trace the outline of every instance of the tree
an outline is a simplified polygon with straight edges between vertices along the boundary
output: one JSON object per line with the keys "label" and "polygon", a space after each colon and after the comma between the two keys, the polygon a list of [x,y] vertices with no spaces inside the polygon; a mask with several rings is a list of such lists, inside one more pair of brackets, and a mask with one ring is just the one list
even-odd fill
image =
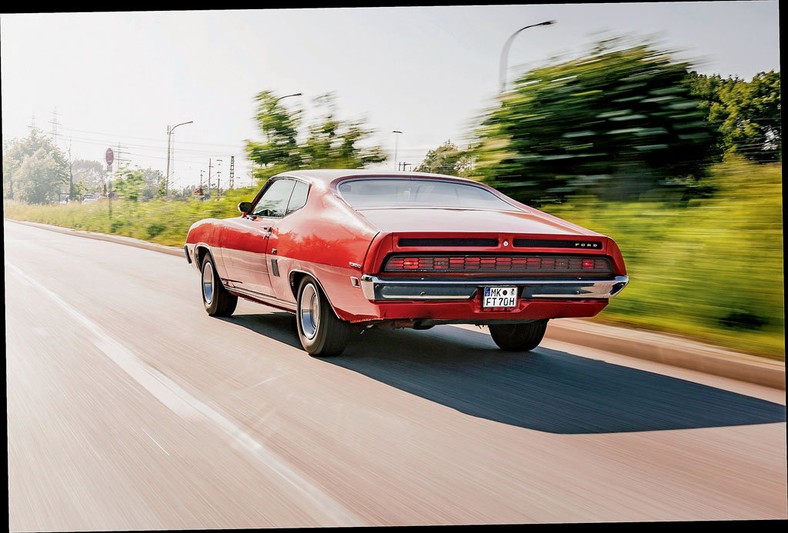
{"label": "tree", "polygon": [[4,151],[3,164],[3,194],[4,198],[35,204],[53,203],[59,201],[62,190],[68,187],[69,179],[68,163],[64,154],[50,139],[42,134],[40,130],[34,128],[28,137],[10,142]]}
{"label": "tree", "polygon": [[655,50],[646,44],[624,47],[615,39],[601,42],[588,57],[528,71],[516,81],[514,90],[501,96],[500,105],[484,117],[478,132],[480,143],[475,152],[475,175],[522,201],[535,204],[562,201],[572,194],[591,193],[606,199],[629,199],[657,187],[679,182],[688,187],[702,178],[711,153],[714,139],[695,98],[690,93],[684,82],[688,72],[686,63],[675,63],[667,52]]}
{"label": "tree", "polygon": [[161,198],[165,196],[165,175],[159,170],[155,170],[151,168],[147,168],[145,169],[139,169],[145,180],[145,186],[141,194],[140,199],[143,201],[147,201],[156,198]]}
{"label": "tree", "polygon": [[145,174],[140,170],[136,170],[126,169],[121,172],[120,176],[115,179],[113,184],[115,193],[119,196],[135,202],[141,199],[146,186],[146,181]]}
{"label": "tree", "polygon": [[102,193],[106,177],[106,166],[99,161],[83,160],[74,160],[70,166],[74,189],[73,195],[76,198],[83,196],[88,193]]}
{"label": "tree", "polygon": [[297,149],[297,142],[298,130],[301,120],[302,110],[291,112],[281,104],[281,98],[275,96],[273,92],[265,90],[259,93],[255,99],[257,103],[257,112],[255,117],[259,128],[266,138],[265,142],[246,141],[246,150],[249,160],[260,166],[252,170],[254,177],[259,180],[264,180],[284,169],[301,167],[300,153]]}
{"label": "tree", "polygon": [[363,168],[369,165],[385,161],[386,157],[382,147],[375,145],[365,146],[373,131],[364,127],[363,121],[345,121],[337,118],[334,94],[329,93],[315,98],[316,105],[328,109],[321,119],[308,127],[307,139],[299,145],[298,132],[301,122],[302,110],[288,111],[271,91],[263,91],[257,95],[258,109],[256,117],[259,127],[266,138],[265,142],[247,141],[246,149],[248,158],[259,166],[252,171],[254,178],[264,180],[281,171],[302,168]]}
{"label": "tree", "polygon": [[428,152],[425,158],[415,170],[419,172],[423,172],[438,173],[457,176],[465,176],[469,174],[471,167],[471,157],[469,153],[461,150],[449,140],[437,148]]}
{"label": "tree", "polygon": [[752,161],[761,163],[781,160],[781,111],[780,78],[779,73],[773,71],[758,73],[750,82],[737,78],[731,77],[724,79],[717,75],[702,75],[695,72],[689,73],[686,82],[691,91],[701,102],[701,107],[707,119],[715,128],[717,150],[720,157],[736,153]]}
{"label": "tree", "polygon": [[328,109],[321,121],[309,127],[309,137],[302,147],[304,168],[362,168],[372,164],[384,162],[386,158],[383,149],[379,146],[364,147],[360,145],[374,132],[365,128],[362,121],[344,121],[336,118],[336,102],[334,94],[328,93],[315,98],[315,103]]}

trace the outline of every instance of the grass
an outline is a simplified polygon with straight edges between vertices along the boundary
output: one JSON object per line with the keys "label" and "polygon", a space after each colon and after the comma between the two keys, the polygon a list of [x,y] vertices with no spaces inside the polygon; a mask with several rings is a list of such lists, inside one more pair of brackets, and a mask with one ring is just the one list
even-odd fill
{"label": "grass", "polygon": [[[658,199],[624,203],[600,203],[590,198],[577,198],[566,204],[543,208],[551,213],[614,238],[622,250],[631,280],[629,285],[595,320],[669,333],[711,343],[746,353],[784,360],[784,308],[781,164],[756,165],[730,160],[713,168],[710,181],[719,189],[713,198],[692,201],[684,207]],[[236,203],[253,198],[255,190],[247,188],[230,191],[223,199],[210,201],[191,200],[178,202],[159,200],[141,203],[121,201],[112,201],[112,219],[107,201],[84,205],[31,206],[5,202],[5,217],[104,233],[123,235],[171,246],[182,246],[189,227],[195,221],[210,217],[223,218],[237,215]]]}
{"label": "grass", "polygon": [[551,213],[614,238],[622,250],[631,280],[629,286],[613,300],[600,317],[608,321],[687,336],[737,350],[784,360],[784,297],[782,227],[782,184],[781,165],[758,166],[739,162],[731,162],[714,167],[711,179],[718,191],[714,198],[692,201],[685,207],[657,201],[616,204],[601,204],[589,199],[577,199],[571,204],[549,208]]}
{"label": "grass", "polygon": [[133,202],[121,200],[103,200],[89,204],[37,205],[29,205],[4,201],[4,216],[10,219],[23,220],[88,231],[126,236],[170,246],[182,246],[189,228],[191,224],[204,218],[224,218],[238,215],[237,206],[238,202],[252,199],[257,190],[250,188],[230,190],[222,199],[202,201],[198,199],[190,199],[186,201],[176,201],[154,200],[147,202]]}

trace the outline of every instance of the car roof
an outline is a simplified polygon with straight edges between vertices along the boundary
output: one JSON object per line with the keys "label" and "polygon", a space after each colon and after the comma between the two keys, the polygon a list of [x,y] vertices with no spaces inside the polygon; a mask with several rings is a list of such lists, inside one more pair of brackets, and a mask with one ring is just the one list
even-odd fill
{"label": "car roof", "polygon": [[303,169],[283,172],[274,177],[283,177],[287,176],[305,179],[309,181],[313,181],[322,182],[327,185],[333,182],[341,179],[359,177],[371,177],[400,178],[406,179],[411,178],[422,178],[445,179],[466,182],[479,183],[469,179],[441,174],[410,171],[394,171],[383,169]]}

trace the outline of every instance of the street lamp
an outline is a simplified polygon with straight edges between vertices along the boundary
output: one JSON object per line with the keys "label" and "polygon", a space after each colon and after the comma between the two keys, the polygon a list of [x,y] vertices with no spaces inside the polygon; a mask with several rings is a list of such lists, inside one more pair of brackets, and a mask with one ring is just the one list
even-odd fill
{"label": "street lamp", "polygon": [[300,93],[295,93],[286,95],[278,98],[275,101],[275,103],[283,99],[290,97],[300,96],[303,94],[299,92]]}
{"label": "street lamp", "polygon": [[525,26],[513,33],[507,40],[502,51],[500,61],[500,71],[499,75],[500,81],[500,93],[504,93],[506,86],[506,69],[509,49],[515,37],[521,32],[526,29],[538,26],[543,26],[555,24],[555,20],[550,20],[539,23]]}
{"label": "street lamp", "polygon": [[171,147],[171,136],[174,130],[179,126],[193,123],[193,121],[186,121],[188,122],[183,122],[171,127],[168,124],[167,130],[168,140],[167,167],[165,181],[165,197],[169,196],[168,195],[170,171]]}
{"label": "street lamp", "polygon": [[[397,169],[397,144],[398,138],[399,137],[395,136],[395,140],[394,161],[394,165],[396,171]],[[402,134],[402,131],[398,130],[393,130],[392,133],[395,134]]]}

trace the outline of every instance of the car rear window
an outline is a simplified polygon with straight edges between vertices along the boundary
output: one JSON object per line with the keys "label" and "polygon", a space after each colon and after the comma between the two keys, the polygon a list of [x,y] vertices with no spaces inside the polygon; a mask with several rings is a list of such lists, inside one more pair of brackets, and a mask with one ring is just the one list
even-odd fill
{"label": "car rear window", "polygon": [[446,207],[513,210],[515,208],[489,191],[475,185],[441,180],[413,178],[364,178],[345,181],[338,185],[338,190],[342,198],[354,208],[389,207]]}

